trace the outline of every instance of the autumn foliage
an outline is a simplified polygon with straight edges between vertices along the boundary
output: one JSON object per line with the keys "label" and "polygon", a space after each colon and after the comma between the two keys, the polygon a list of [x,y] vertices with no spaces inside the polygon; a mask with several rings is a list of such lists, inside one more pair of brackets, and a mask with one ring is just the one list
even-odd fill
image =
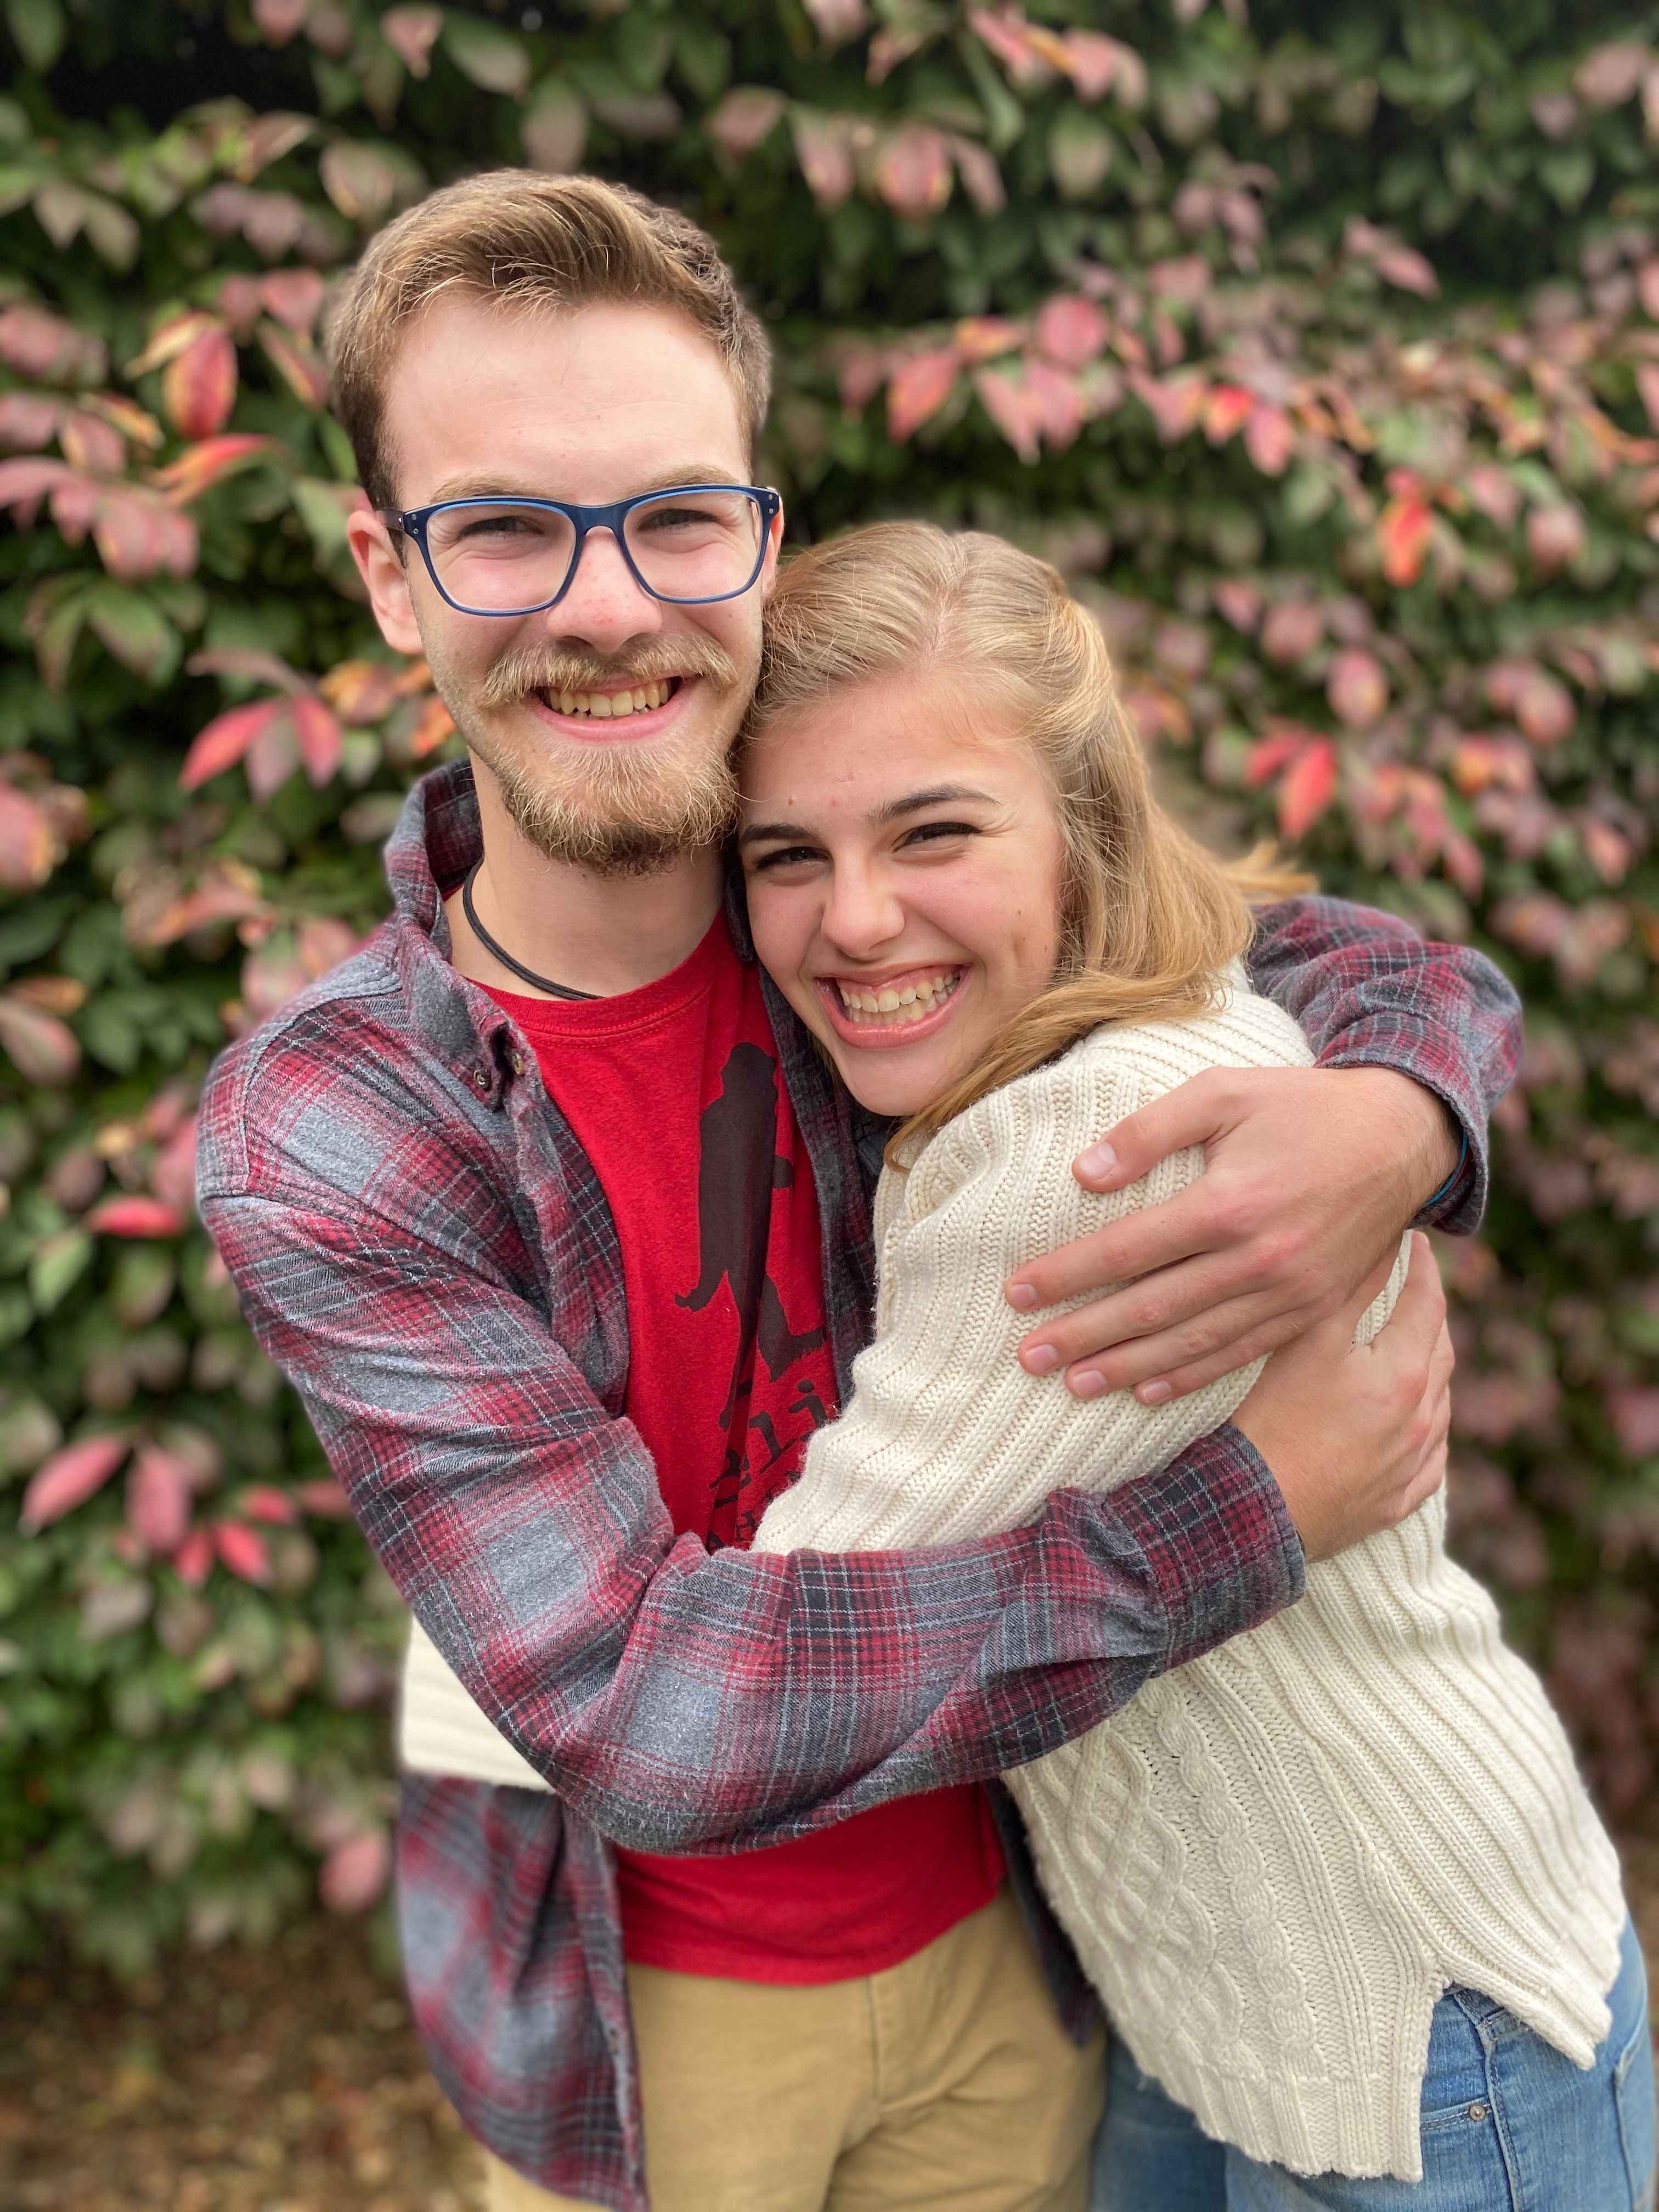
{"label": "autumn foliage", "polygon": [[1460,1345],[1453,1504],[1459,1545],[1545,1668],[1605,1805],[1626,1814],[1654,1787],[1659,1682],[1648,1656],[1659,1583],[1659,873],[1650,851],[1659,764],[1659,16],[1597,2],[1573,12],[1197,0],[587,0],[586,11],[319,0],[6,0],[15,87],[0,112],[0,1959],[27,1950],[50,1921],[122,1966],[167,1940],[262,1933],[311,1893],[342,1911],[373,1903],[386,1875],[386,1727],[399,1618],[292,1399],[252,1344],[191,1209],[191,1110],[208,1058],[349,951],[384,908],[377,852],[410,779],[455,741],[423,670],[380,648],[344,556],[351,459],[325,410],[319,334],[330,284],[369,230],[434,182],[497,161],[595,168],[690,206],[715,230],[777,337],[781,374],[763,474],[783,489],[798,539],[880,514],[919,512],[1008,532],[1058,563],[1101,620],[1170,796],[1223,842],[1275,829],[1328,883],[1493,952],[1528,1001],[1527,1064],[1500,1115],[1498,1188],[1482,1240],[1444,1249]]}

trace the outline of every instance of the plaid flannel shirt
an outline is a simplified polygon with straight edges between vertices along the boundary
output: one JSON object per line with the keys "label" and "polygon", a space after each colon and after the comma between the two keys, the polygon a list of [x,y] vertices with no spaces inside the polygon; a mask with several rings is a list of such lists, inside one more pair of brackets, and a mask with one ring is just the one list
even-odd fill
{"label": "plaid flannel shirt", "polygon": [[[386,850],[394,911],[362,950],[216,1061],[202,1105],[199,1203],[260,1342],[296,1386],[373,1548],[469,1691],[556,1795],[405,1777],[398,1832],[398,1905],[410,1997],[434,2070],[473,2135],[543,2188],[634,2212],[647,2204],[611,1839],[643,1850],[734,1850],[798,1834],[897,1794],[994,1776],[1075,1735],[1131,1698],[1140,1683],[1272,1615],[1302,1591],[1303,1557],[1275,1485],[1244,1438],[1224,1426],[1162,1474],[1103,1497],[1060,1493],[1032,1527],[928,1553],[758,1557],[673,1537],[647,1454],[623,1411],[629,1352],[618,1243],[596,1174],[542,1087],[532,1050],[493,999],[454,971],[442,902],[483,849],[469,764],[458,763],[420,782]],[[1512,1073],[1518,1027],[1513,994],[1478,955],[1425,945],[1390,917],[1310,898],[1265,915],[1251,979],[1300,1019],[1323,1064],[1403,1068],[1440,1095],[1468,1133],[1467,1158],[1434,1212],[1443,1226],[1472,1227],[1484,1200],[1486,1112]],[[841,1092],[769,984],[768,1011],[820,1195],[826,1315],[842,1391],[866,1332],[873,1287],[869,1208],[884,1132]],[[1093,2000],[1035,1887],[1007,1796],[994,1784],[1017,1886],[1065,2018],[1081,2034]],[[741,956],[753,957],[736,891],[730,920]]]}

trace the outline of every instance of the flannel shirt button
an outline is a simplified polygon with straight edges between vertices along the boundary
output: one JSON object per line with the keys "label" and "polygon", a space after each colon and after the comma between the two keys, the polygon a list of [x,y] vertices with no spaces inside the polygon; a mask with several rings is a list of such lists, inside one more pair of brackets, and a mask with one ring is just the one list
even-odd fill
{"label": "flannel shirt button", "polygon": [[489,1079],[487,1072],[481,1066],[477,1066],[471,1073],[471,1079],[475,1088],[481,1092],[486,1092],[489,1087]]}
{"label": "flannel shirt button", "polygon": [[514,1076],[522,1076],[525,1069],[523,1055],[515,1048],[509,1054],[509,1063]]}

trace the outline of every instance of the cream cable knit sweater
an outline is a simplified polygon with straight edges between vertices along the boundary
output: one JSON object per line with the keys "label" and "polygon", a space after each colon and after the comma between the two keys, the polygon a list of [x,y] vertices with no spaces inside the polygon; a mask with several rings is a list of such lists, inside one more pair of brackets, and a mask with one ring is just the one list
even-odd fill
{"label": "cream cable knit sweater", "polygon": [[[1121,1716],[1007,1778],[1026,1819],[1043,1884],[1134,2057],[1217,2136],[1297,2170],[1419,2177],[1419,2102],[1432,2006],[1449,1981],[1482,1989],[1583,2066],[1605,2033],[1624,1913],[1617,1866],[1537,1679],[1501,1642],[1492,1602],[1443,1552],[1443,1503],[1436,1498],[1404,1526],[1310,1570],[1305,1598],[1282,1616],[1146,1687]],[[1156,1469],[1232,1413],[1259,1373],[1258,1363],[1173,1406],[1149,1411],[1127,1395],[1087,1405],[1018,1368],[1012,1349],[1027,1326],[1002,1300],[1000,1281],[1024,1258],[1173,1193],[1202,1170],[1197,1151],[1175,1156],[1131,1190],[1100,1199],[1074,1183],[1069,1162],[1086,1139],[1207,1066],[1306,1066],[1310,1054],[1293,1021],[1244,988],[1239,970],[1219,1012],[1192,1021],[1099,1030],[1058,1061],[983,1098],[927,1145],[906,1175],[884,1175],[875,1209],[880,1273],[876,1340],[855,1363],[853,1402],[810,1443],[801,1480],[764,1515],[756,1549],[858,1549],[945,1542],[1023,1523],[1058,1486],[1109,1486]],[[400,1747],[406,1766],[526,1788],[547,1787],[484,1717],[416,1624],[404,1673]],[[1403,1260],[1358,1334],[1380,1327],[1403,1276]]]}
{"label": "cream cable knit sweater", "polygon": [[[1492,1601],[1443,1552],[1444,1501],[1437,1497],[1404,1525],[1310,1569],[1304,1600],[1273,1620],[1150,1685],[1115,1719],[1007,1778],[1030,1828],[1040,1877],[1133,2056],[1214,2135],[1293,2170],[1419,2179],[1419,2098],[1433,2004],[1449,1982],[1494,1996],[1582,2067],[1606,2033],[1624,1912],[1617,1863],[1537,1679],[1502,1643]],[[1127,1394],[1089,1405],[1019,1369],[1012,1348],[1027,1325],[1002,1300],[1000,1282],[1025,1256],[1173,1193],[1202,1170],[1196,1150],[1164,1162],[1139,1186],[1101,1200],[1075,1185],[1068,1163],[1088,1137],[1206,1067],[1307,1065],[1310,1053],[1291,1019],[1236,981],[1221,1012],[1197,1020],[1098,1030],[1059,1060],[986,1097],[934,1137],[904,1175],[884,1175],[876,1209],[880,1270],[876,1340],[855,1363],[852,1403],[810,1443],[801,1478],[763,1516],[757,1550],[883,1548],[951,1541],[1020,1524],[1059,1486],[1110,1486],[1160,1467],[1234,1411],[1259,1373],[1259,1362],[1169,1407],[1148,1411]],[[1358,1334],[1364,1342],[1381,1326],[1403,1279],[1404,1255]]]}

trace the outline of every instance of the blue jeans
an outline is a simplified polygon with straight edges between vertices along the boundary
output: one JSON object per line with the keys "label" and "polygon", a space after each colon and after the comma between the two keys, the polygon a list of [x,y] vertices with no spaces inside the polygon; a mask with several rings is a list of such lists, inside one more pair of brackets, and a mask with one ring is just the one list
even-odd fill
{"label": "blue jeans", "polygon": [[1108,2107],[1096,2143],[1091,2212],[1652,2212],[1655,2195],[1655,2081],[1642,1953],[1627,1923],[1619,1976],[1608,1997],[1613,2025],[1589,2070],[1583,2072],[1499,2004],[1468,1989],[1449,1988],[1433,2014],[1421,2106],[1423,2180],[1357,2179],[1334,2173],[1303,2178],[1204,2136],[1192,2116],[1137,2067],[1121,2041],[1115,2043]]}

